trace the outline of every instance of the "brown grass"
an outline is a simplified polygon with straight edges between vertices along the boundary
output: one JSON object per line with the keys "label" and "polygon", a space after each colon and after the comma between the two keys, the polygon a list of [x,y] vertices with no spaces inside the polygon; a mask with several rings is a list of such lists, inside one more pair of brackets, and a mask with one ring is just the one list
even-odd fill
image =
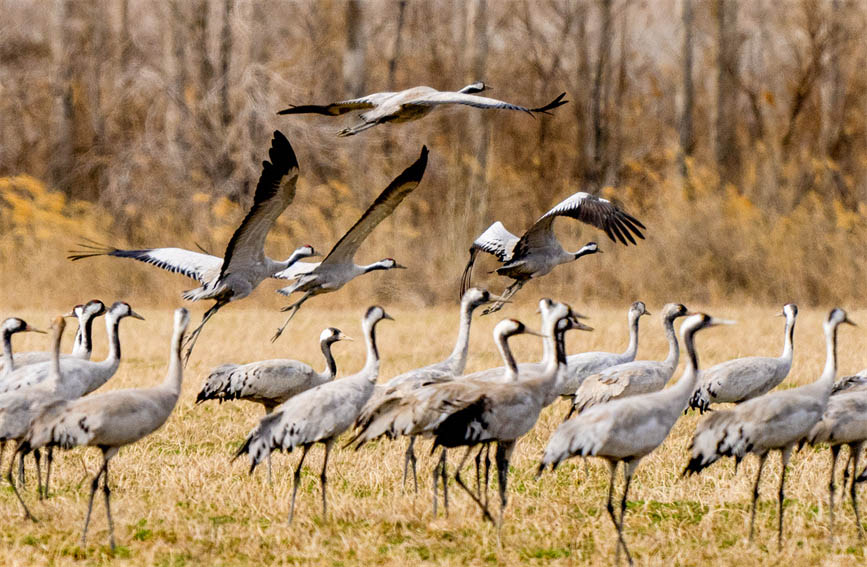
{"label": "brown grass", "polygon": [[[45,503],[35,503],[32,476],[25,492],[40,523],[25,522],[9,488],[3,490],[0,511],[3,529],[0,565],[252,565],[271,564],[394,565],[417,564],[611,564],[616,535],[603,509],[608,470],[596,461],[587,468],[574,459],[536,482],[532,474],[545,443],[566,409],[562,401],[545,411],[537,427],[518,444],[510,480],[510,501],[499,546],[495,528],[482,522],[476,506],[452,483],[451,516],[431,518],[429,473],[433,463],[425,454],[420,460],[421,483],[418,495],[402,492],[400,480],[404,442],[378,442],[357,452],[336,449],[330,469],[329,518],[320,517],[318,479],[322,449],[313,450],[304,471],[294,525],[286,526],[291,473],[298,456],[274,454],[275,485],[268,486],[263,469],[248,477],[246,463],[229,463],[235,448],[261,415],[261,408],[247,403],[192,405],[203,375],[218,363],[288,356],[321,364],[316,339],[322,326],[333,325],[358,338],[361,307],[345,311],[303,310],[282,340],[272,345],[266,339],[280,318],[276,312],[228,308],[207,327],[187,372],[181,400],[165,427],[142,442],[121,451],[112,468],[113,502],[119,549],[113,556],[107,548],[107,529],[101,499],[97,499],[88,547],[78,547],[89,485],[80,462],[93,474],[100,458],[95,448],[62,453],[57,460],[54,496]],[[757,466],[751,458],[734,478],[731,461],[716,465],[697,478],[680,479],[689,437],[700,417],[690,413],[676,425],[670,438],[641,464],[630,494],[625,533],[639,564],[863,565],[865,545],[857,541],[850,504],[838,505],[838,538],[828,542],[827,497],[828,451],[808,448],[794,457],[789,471],[785,550],[776,552],[774,502],[779,474],[776,456],[767,468],[757,521],[757,544],[746,542],[751,482]],[[389,309],[397,320],[379,326],[384,378],[443,357],[451,348],[457,319],[452,309]],[[697,342],[705,366],[735,356],[781,350],[783,320],[772,317],[776,307],[720,306],[706,308],[713,314],[738,319],[738,326],[704,331]],[[148,320],[123,322],[124,362],[109,388],[149,385],[163,378],[171,318],[169,310],[141,310]],[[785,386],[809,382],[819,375],[825,356],[819,324],[825,312],[803,309],[797,328],[794,370]],[[625,310],[580,306],[592,317],[593,333],[574,333],[569,340],[570,353],[585,349],[622,350],[626,343]],[[497,363],[489,334],[496,320],[487,316],[475,321],[470,371]],[[841,330],[841,373],[863,367],[861,330]],[[640,355],[649,359],[665,355],[657,313],[644,324]],[[363,342],[357,341],[334,348],[342,376],[363,365]],[[542,352],[537,339],[521,338],[514,341],[520,359],[533,359]],[[44,348],[44,337],[29,336],[15,342],[18,349]],[[503,314],[534,321],[531,307],[512,308]],[[20,313],[33,323],[45,325],[49,312],[33,311]],[[852,312],[854,320],[867,322],[867,312]],[[102,336],[96,358],[105,352]]]}

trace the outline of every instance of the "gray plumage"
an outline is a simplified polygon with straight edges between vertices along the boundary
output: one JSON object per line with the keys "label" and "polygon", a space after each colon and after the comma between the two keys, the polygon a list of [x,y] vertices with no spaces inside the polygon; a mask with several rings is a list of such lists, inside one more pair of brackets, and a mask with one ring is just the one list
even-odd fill
{"label": "gray plumage", "polygon": [[845,393],[849,393],[857,391],[867,391],[867,369],[865,369],[854,375],[843,377],[835,383],[832,389],[832,396]]}
{"label": "gray plumage", "polygon": [[530,279],[542,277],[559,265],[577,260],[582,256],[599,252],[596,242],[590,242],[576,252],[567,252],[553,233],[553,222],[561,216],[575,219],[605,231],[613,242],[620,241],[623,245],[636,244],[635,237],[644,238],[641,230],[646,229],[642,223],[609,201],[584,192],[578,192],[565,199],[543,215],[520,237],[511,233],[497,220],[475,240],[469,250],[470,255],[461,280],[461,294],[471,285],[472,270],[478,253],[484,252],[495,256],[503,265],[495,270],[497,274],[515,280],[502,295],[505,299],[489,308],[484,313],[496,312]]}
{"label": "gray plumage", "polygon": [[103,464],[91,483],[90,498],[81,541],[84,547],[95,494],[102,476],[111,548],[116,549],[110,503],[108,463],[118,452],[121,447],[134,443],[157,430],[165,423],[175,406],[180,393],[183,375],[180,351],[183,338],[189,322],[189,315],[186,309],[181,308],[174,311],[174,325],[167,376],[158,387],[116,390],[82,398],[64,403],[49,419],[41,418],[34,423],[24,450],[34,450],[44,446],[59,446],[64,449],[80,446],[98,446],[103,453]]}
{"label": "gray plumage", "polygon": [[290,524],[294,514],[294,504],[302,465],[308,451],[313,444],[320,442],[325,445],[325,456],[321,475],[323,516],[327,513],[326,496],[326,472],[329,453],[335,438],[352,426],[362,408],[371,396],[379,371],[380,361],[375,334],[376,325],[383,319],[392,319],[380,306],[373,306],[367,310],[362,322],[367,350],[367,359],[362,371],[341,380],[328,382],[299,394],[278,407],[274,412],[262,418],[259,423],[250,433],[234,458],[248,453],[251,464],[250,472],[276,448],[290,452],[297,447],[302,447],[303,452],[294,474],[293,489],[289,517]]}
{"label": "gray plumage", "polygon": [[[84,305],[77,305],[63,317],[76,317],[78,321],[78,329],[75,336],[72,352],[68,355],[61,355],[61,358],[73,357],[85,360],[89,360],[92,353],[92,324],[94,319],[106,312],[105,304],[98,300],[92,300]],[[0,376],[9,375],[13,369],[50,360],[51,351],[40,351],[19,353],[13,354],[14,368],[9,366],[7,354],[7,344],[4,337],[4,359],[0,366]],[[11,355],[11,345],[9,345],[9,352]]]}
{"label": "gray plumage", "polygon": [[277,277],[296,280],[292,285],[279,289],[278,293],[288,296],[296,292],[304,293],[302,297],[282,310],[292,312],[272,338],[272,342],[276,340],[304,303],[313,296],[337,291],[354,278],[375,270],[405,269],[391,257],[368,265],[359,265],[354,262],[354,257],[359,247],[375,228],[394,211],[399,204],[418,186],[424,174],[428,159],[427,147],[423,146],[420,157],[389,184],[366,210],[355,224],[341,238],[334,246],[323,261],[317,264],[301,263],[280,273]]}
{"label": "gray plumage", "polygon": [[[496,300],[498,296],[493,296],[486,290],[472,287],[463,294],[460,309],[459,333],[452,353],[444,360],[420,368],[414,369],[394,377],[382,385],[376,385],[372,396],[361,412],[355,426],[364,429],[378,414],[399,403],[404,396],[421,387],[431,384],[451,380],[462,374],[466,366],[472,315],[476,308]],[[417,461],[414,451],[415,436],[411,436],[405,455],[403,481],[405,485],[410,463],[414,482],[417,491]]]}
{"label": "gray plumage", "polygon": [[[52,391],[61,399],[74,399],[85,395],[97,389],[113,376],[120,364],[121,352],[118,331],[120,321],[126,317],[144,319],[132,310],[128,304],[123,302],[115,302],[106,314],[106,324],[109,341],[109,354],[103,361],[96,362],[72,357],[60,359],[61,375],[59,379],[51,382]],[[51,362],[44,362],[19,368],[9,375],[0,388],[0,396],[17,391],[48,381],[51,375]]]}
{"label": "gray plumage", "polygon": [[641,316],[650,314],[643,302],[637,300],[631,306],[628,312],[629,336],[629,342],[626,350],[621,353],[597,352],[588,352],[575,354],[567,356],[567,366],[566,377],[562,383],[560,395],[572,397],[587,377],[602,371],[610,367],[631,362],[635,359],[638,350],[639,328],[639,321]]}
{"label": "gray plumage", "polygon": [[698,473],[724,456],[734,456],[737,463],[750,452],[759,456],[759,468],[754,486],[750,527],[751,540],[762,471],[768,454],[772,450],[780,451],[782,471],[778,495],[779,505],[778,544],[782,546],[784,486],[787,466],[794,445],[805,439],[814,426],[822,417],[828,402],[836,374],[837,327],[842,323],[853,324],[842,309],[836,308],[831,311],[823,325],[827,348],[827,357],[824,369],[819,379],[810,384],[787,390],[772,392],[745,402],[731,409],[716,411],[698,424],[690,446],[691,457],[683,474]]}
{"label": "gray plumage", "polygon": [[338,116],[349,112],[364,110],[360,115],[362,122],[358,125],[341,130],[337,135],[341,137],[353,135],[382,123],[400,123],[420,119],[438,106],[446,104],[459,104],[484,109],[494,109],[515,110],[531,113],[545,113],[568,102],[564,100],[565,92],[543,107],[535,108],[528,108],[475,94],[486,90],[487,86],[482,82],[476,82],[456,92],[441,91],[425,86],[419,86],[396,92],[386,92],[370,94],[362,97],[333,103],[326,105],[310,105],[292,106],[277,113],[282,115],[311,113],[329,116]]}
{"label": "gray plumage", "polygon": [[675,372],[679,359],[679,348],[673,324],[675,319],[688,314],[687,308],[681,304],[670,303],[664,306],[662,312],[664,331],[669,344],[669,350],[666,358],[662,361],[634,361],[610,367],[585,379],[575,393],[570,415],[575,412],[579,413],[595,405],[615,399],[658,391],[664,388]]}
{"label": "gray plumage", "polygon": [[331,346],[339,340],[352,340],[336,328],[327,328],[320,334],[320,346],[324,356],[326,365],[323,371],[318,372],[308,364],[296,360],[286,359],[275,359],[253,362],[242,365],[226,364],[215,369],[206,379],[196,399],[196,404],[213,399],[224,401],[239,399],[249,400],[263,405],[267,414],[290,398],[311,388],[332,380],[337,372],[336,364],[331,352]]}
{"label": "gray plumage", "polygon": [[784,347],[780,357],[748,357],[729,360],[704,370],[701,374],[699,386],[690,401],[690,407],[698,409],[703,413],[711,404],[732,402],[740,403],[765,394],[782,382],[790,371],[793,357],[793,338],[798,308],[793,304],[785,304],[780,315],[786,317]]}
{"label": "gray plumage", "polygon": [[844,445],[848,445],[850,455],[848,460],[852,463],[850,493],[859,539],[864,539],[857,499],[858,471],[858,464],[861,452],[867,437],[867,391],[861,390],[831,396],[821,420],[813,427],[808,436],[809,444],[828,443],[831,447],[831,455],[832,459],[830,473],[829,494],[830,533],[833,539],[834,525],[834,499],[836,486],[835,481],[836,464],[840,448]]}
{"label": "gray plumage", "polygon": [[[16,451],[29,431],[33,420],[60,401],[55,392],[55,384],[60,378],[60,348],[63,332],[66,326],[64,317],[55,317],[50,329],[52,334],[52,355],[49,363],[49,374],[44,382],[18,391],[0,396],[0,457],[8,441],[16,442]],[[13,455],[8,468],[6,477],[24,510],[25,517],[35,521],[17,489],[12,474],[15,459]],[[41,474],[37,465],[38,491],[42,493]],[[23,461],[21,467],[23,472]]]}
{"label": "gray plumage", "polygon": [[[539,474],[549,465],[553,470],[563,461],[574,456],[597,456],[608,461],[610,472],[607,511],[618,532],[617,555],[623,549],[631,565],[632,561],[622,533],[622,528],[627,496],[632,477],[641,460],[659,446],[665,440],[673,426],[686,407],[695,386],[698,370],[698,358],[694,345],[694,336],[699,330],[715,325],[732,323],[702,314],[695,314],[683,322],[680,332],[688,357],[685,370],[675,385],[665,390],[645,395],[617,399],[594,406],[561,424],[551,437],[545,449],[539,468]],[[617,467],[620,462],[624,463],[624,489],[621,501],[619,521],[615,514],[612,499]]]}
{"label": "gray plumage", "polygon": [[265,256],[264,245],[267,236],[276,220],[294,199],[299,170],[296,154],[286,138],[280,131],[274,131],[268,161],[264,161],[250,210],[234,232],[227,246],[223,258],[177,248],[162,248],[135,250],[122,250],[93,243],[82,243],[80,251],[72,251],[68,257],[72,261],[103,255],[135,259],[197,280],[202,286],[182,293],[186,300],[214,300],[215,304],[207,310],[198,326],[189,336],[186,347],[185,362],[189,359],[198,336],[207,321],[226,304],[245,298],[263,281],[289,268],[300,259],[317,255],[312,246],[306,245],[297,249],[284,261],[275,261]]}

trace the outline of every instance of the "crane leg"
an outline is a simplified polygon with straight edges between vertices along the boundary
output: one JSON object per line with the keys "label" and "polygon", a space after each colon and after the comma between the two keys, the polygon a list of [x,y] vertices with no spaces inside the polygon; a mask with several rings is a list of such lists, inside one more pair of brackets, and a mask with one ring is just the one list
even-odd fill
{"label": "crane leg", "polygon": [[297,493],[298,485],[300,481],[301,468],[308,451],[309,451],[310,445],[304,445],[301,457],[293,475],[293,485],[288,522],[291,525],[294,515],[295,501]]}
{"label": "crane leg", "polygon": [[105,459],[103,481],[103,489],[105,505],[106,509],[107,521],[109,527],[110,543],[110,547],[112,551],[115,551],[116,547],[113,522],[110,506],[110,495],[109,480],[108,459]]}
{"label": "crane leg", "polygon": [[637,467],[638,461],[633,461],[625,463],[624,472],[624,491],[621,499],[620,512],[620,519],[618,529],[618,535],[623,550],[626,556],[629,565],[633,566],[633,560],[626,544],[623,534],[623,525],[627,502],[627,498],[629,489],[634,472]]}
{"label": "crane leg", "polygon": [[442,484],[444,508],[446,517],[448,517],[449,512],[448,505],[449,501],[448,496],[448,488],[447,465],[447,449],[443,447],[441,461],[441,468],[440,468]]}
{"label": "crane leg", "polygon": [[408,473],[408,469],[411,463],[412,468],[412,472],[415,490],[416,494],[418,492],[417,471],[417,459],[414,452],[414,445],[416,437],[411,435],[405,454],[403,477],[403,488],[405,492]]}
{"label": "crane leg", "polygon": [[495,523],[493,518],[488,509],[475,493],[470,490],[463,481],[460,476],[460,472],[462,469],[472,450],[472,446],[468,446],[455,472],[455,479],[458,484],[474,501],[482,510],[485,519],[489,520],[493,524]]}
{"label": "crane leg", "polygon": [[606,509],[618,533],[618,541],[616,547],[616,562],[619,563],[620,551],[621,545],[625,547],[625,543],[623,539],[618,520],[613,505],[613,497],[614,487],[616,480],[616,472],[620,461],[609,461],[609,486],[606,504]]}
{"label": "crane leg", "polygon": [[498,484],[500,500],[500,507],[498,523],[498,536],[503,522],[504,512],[507,505],[507,493],[508,469],[511,455],[515,446],[515,441],[506,441],[504,442],[498,442],[495,457],[498,476]]}
{"label": "crane leg", "polygon": [[437,487],[440,475],[440,468],[442,459],[442,455],[441,457],[437,462],[434,468],[433,473],[433,515],[435,519],[437,515],[438,504]]}
{"label": "crane leg", "polygon": [[36,466],[37,478],[37,495],[39,500],[43,500],[43,490],[41,474],[41,452],[37,448],[33,453]]}
{"label": "crane leg", "polygon": [[294,317],[304,302],[312,296],[312,292],[308,290],[299,300],[292,304],[281,309],[282,312],[290,311],[290,315],[282,325],[277,330],[270,340],[273,344],[282,334],[288,324]]}
{"label": "crane leg", "polygon": [[49,489],[51,472],[53,461],[53,446],[49,446],[47,450],[47,456],[46,475],[44,489],[44,496],[46,499],[49,498]]}
{"label": "crane leg", "polygon": [[863,446],[863,441],[862,442],[850,445],[853,462],[852,469],[852,474],[853,478],[850,488],[850,495],[855,516],[859,540],[863,540],[864,532],[861,522],[857,499],[857,483],[855,477],[857,470],[860,453]]}
{"label": "crane leg", "polygon": [[834,522],[834,499],[836,486],[835,485],[835,479],[836,465],[841,445],[831,445],[831,464],[829,486],[829,503],[830,527],[829,540],[833,542]]}
{"label": "crane leg", "polygon": [[326,495],[327,477],[326,473],[329,455],[333,443],[333,439],[330,439],[324,442],[325,447],[325,451],[322,470],[320,476],[322,495],[323,517],[323,522],[327,517],[327,506]]}
{"label": "crane leg", "polygon": [[219,300],[204,314],[201,322],[193,331],[186,340],[184,344],[186,349],[184,355],[183,362],[185,368],[187,365],[198,337],[204,326],[212,316],[228,302]]}
{"label": "crane leg", "polygon": [[767,453],[766,453],[759,456],[759,467],[753,489],[752,500],[749,535],[749,541],[753,541],[754,525],[757,502],[759,495],[759,489],[762,472],[767,458]]}
{"label": "crane leg", "polygon": [[10,484],[14,493],[24,509],[25,517],[26,518],[34,522],[36,521],[35,517],[31,514],[20,494],[15,484],[14,479],[13,472],[15,461],[15,455],[20,444],[18,443],[10,461],[7,473],[7,480]]}
{"label": "crane leg", "polygon": [[86,547],[86,536],[91,516],[94,498],[96,492],[99,486],[99,481],[106,469],[107,463],[104,459],[104,462],[95,476],[92,481],[88,504],[88,508],[82,533],[81,542],[82,547]]}
{"label": "crane leg", "polygon": [[484,463],[485,467],[484,474],[484,501],[486,508],[489,504],[488,496],[489,478],[490,468],[491,464],[490,453],[490,444],[485,444],[485,456]]}
{"label": "crane leg", "polygon": [[510,299],[513,296],[520,290],[527,280],[516,280],[506,288],[498,301],[489,307],[488,307],[482,311],[482,315],[486,315],[500,310]]}
{"label": "crane leg", "polygon": [[781,453],[781,474],[778,494],[779,508],[778,533],[778,549],[782,550],[783,527],[784,519],[784,499],[785,495],[784,490],[785,479],[787,466],[791,455],[791,448],[786,448]]}
{"label": "crane leg", "polygon": [[18,466],[18,474],[19,482],[22,486],[26,486],[25,470],[24,455],[19,453]]}

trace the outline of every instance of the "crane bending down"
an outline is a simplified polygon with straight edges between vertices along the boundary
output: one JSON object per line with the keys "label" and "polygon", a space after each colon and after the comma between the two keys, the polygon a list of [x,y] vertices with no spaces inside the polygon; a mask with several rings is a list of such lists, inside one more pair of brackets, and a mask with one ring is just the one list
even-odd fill
{"label": "crane bending down", "polygon": [[134,443],[159,429],[169,417],[175,406],[180,393],[183,376],[180,352],[183,339],[189,320],[187,309],[179,308],[174,312],[174,328],[171,341],[168,371],[164,381],[157,387],[115,390],[67,402],[49,418],[41,418],[35,422],[27,438],[19,450],[24,453],[45,446],[69,449],[79,446],[96,446],[102,451],[103,463],[92,482],[81,542],[84,547],[95,494],[102,478],[111,549],[115,550],[115,539],[111,512],[108,463],[122,447]]}
{"label": "crane bending down", "polygon": [[325,452],[321,476],[323,518],[327,514],[326,493],[328,457],[335,438],[350,427],[371,395],[379,373],[380,359],[375,336],[376,325],[384,319],[393,320],[380,306],[373,306],[368,309],[362,321],[367,351],[366,364],[359,373],[340,380],[328,382],[301,393],[281,405],[275,412],[265,416],[250,433],[232,460],[244,454],[249,454],[251,474],[258,464],[275,449],[282,449],[290,452],[297,447],[301,447],[303,451],[295,471],[288,522],[292,523],[296,495],[302,466],[307,453],[315,443],[324,443]]}
{"label": "crane bending down", "polygon": [[[686,407],[694,388],[698,371],[698,357],[694,347],[694,334],[700,330],[715,325],[733,323],[697,313],[684,321],[680,332],[688,357],[686,369],[675,385],[665,390],[645,395],[617,399],[593,407],[561,424],[550,438],[538,469],[540,475],[548,465],[554,470],[562,461],[574,456],[597,456],[608,461],[610,472],[608,495],[606,509],[618,532],[617,556],[619,560],[621,546],[631,566],[632,560],[622,533],[624,515],[631,479],[641,460],[660,445]],[[612,500],[617,467],[624,462],[624,489],[621,500],[619,521],[615,514]]]}
{"label": "crane bending down", "polygon": [[[543,215],[520,237],[509,232],[500,221],[496,221],[475,240],[469,250],[469,259],[461,278],[461,294],[471,286],[472,271],[476,257],[480,251],[495,256],[503,265],[495,270],[497,274],[515,280],[502,295],[507,301],[531,279],[542,277],[559,265],[574,261],[587,254],[601,252],[595,242],[590,242],[576,252],[565,251],[553,232],[553,222],[560,216],[569,217],[603,230],[613,242],[620,241],[623,245],[636,244],[635,236],[642,239],[645,225],[609,201],[584,192],[578,192],[565,199]],[[485,310],[483,314],[494,312],[502,308],[504,302],[498,302]]]}
{"label": "crane bending down", "polygon": [[275,131],[269,153],[269,161],[264,161],[251,208],[229,241],[223,258],[177,248],[163,248],[132,250],[122,250],[92,242],[81,244],[81,250],[72,251],[68,257],[72,261],[103,255],[135,259],[197,280],[202,286],[183,292],[183,298],[189,300],[214,300],[215,304],[206,311],[199,326],[190,334],[185,346],[184,365],[189,359],[199,334],[209,319],[226,304],[245,298],[264,280],[290,267],[300,259],[317,255],[312,246],[306,245],[298,248],[285,261],[274,261],[264,254],[265,240],[275,221],[294,199],[299,172],[297,158],[286,137],[279,131]]}
{"label": "crane bending down", "polygon": [[308,105],[292,106],[277,113],[281,115],[294,114],[319,114],[329,116],[336,116],[359,110],[365,110],[360,115],[362,122],[358,125],[341,130],[337,135],[343,137],[353,135],[382,123],[395,123],[406,122],[422,118],[438,106],[446,104],[460,104],[485,109],[498,109],[524,111],[530,114],[537,113],[549,114],[551,110],[567,103],[564,99],[566,93],[561,94],[551,102],[544,106],[536,108],[527,108],[502,101],[476,95],[491,87],[482,82],[477,82],[463,88],[457,92],[441,91],[425,86],[418,86],[401,91],[376,93],[357,98],[324,105]]}
{"label": "crane bending down", "polygon": [[303,297],[281,310],[290,312],[289,316],[272,338],[272,342],[278,338],[303,304],[311,297],[322,294],[337,291],[354,278],[375,270],[406,269],[392,258],[387,258],[368,265],[359,265],[354,262],[354,257],[359,247],[369,235],[418,185],[422,178],[426,168],[428,159],[428,148],[424,146],[418,159],[389,184],[348,231],[339,240],[321,263],[311,263],[301,262],[273,276],[284,279],[295,279],[294,283],[277,291],[287,297],[296,292],[303,292]]}
{"label": "crane bending down", "polygon": [[793,337],[798,308],[793,304],[786,304],[778,315],[786,317],[784,346],[781,357],[746,357],[725,361],[702,372],[700,384],[690,401],[690,407],[698,409],[702,414],[713,404],[730,402],[740,403],[765,394],[774,388],[785,379],[791,368],[793,357]]}
{"label": "crane bending down", "polygon": [[836,373],[837,326],[844,323],[854,325],[842,309],[835,308],[828,315],[823,325],[826,343],[826,364],[820,377],[812,383],[792,389],[777,391],[755,398],[729,409],[714,412],[698,424],[690,446],[691,456],[683,474],[699,473],[724,456],[733,456],[737,463],[749,453],[755,453],[759,458],[759,465],[753,492],[749,536],[752,541],[756,508],[762,472],[769,452],[775,449],[781,453],[781,473],[778,497],[779,504],[778,547],[782,548],[784,486],[787,466],[794,446],[805,439],[816,424],[821,420],[827,406]]}

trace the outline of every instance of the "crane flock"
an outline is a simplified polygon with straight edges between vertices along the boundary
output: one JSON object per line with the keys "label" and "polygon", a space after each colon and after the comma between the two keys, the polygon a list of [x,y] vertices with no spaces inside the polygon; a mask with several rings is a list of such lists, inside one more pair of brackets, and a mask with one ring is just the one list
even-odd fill
{"label": "crane flock", "polygon": [[[608,463],[610,474],[606,508],[617,533],[615,556],[634,562],[623,532],[627,497],[638,464],[665,441],[678,419],[692,408],[712,412],[697,425],[682,474],[697,474],[726,455],[739,462],[752,452],[758,459],[749,532],[752,539],[762,471],[770,451],[781,452],[778,541],[783,544],[785,470],[795,448],[806,443],[831,446],[830,523],[833,532],[836,465],[842,445],[850,447],[846,468],[859,538],[863,534],[855,491],[867,472],[857,470],[867,434],[867,370],[837,381],[837,326],[853,323],[841,308],[831,309],[824,324],[828,360],[818,380],[803,387],[777,390],[792,368],[797,305],[786,303],[784,348],[781,357],[736,358],[701,371],[694,337],[706,328],[734,322],[691,311],[681,303],[665,304],[660,314],[669,352],[664,360],[637,360],[640,317],[651,315],[643,301],[633,302],[628,311],[629,343],[625,352],[567,352],[565,334],[570,330],[593,331],[568,304],[546,298],[539,301],[540,332],[511,317],[497,323],[492,334],[503,365],[466,374],[473,313],[485,305],[483,315],[503,309],[525,284],[583,256],[603,252],[594,241],[573,252],[566,251],[552,231],[555,219],[566,216],[604,232],[613,243],[634,244],[645,238],[646,226],[616,203],[580,190],[555,205],[518,238],[496,220],[472,243],[460,283],[459,330],[452,353],[440,362],[416,368],[377,384],[383,355],[390,356],[389,346],[377,344],[377,325],[393,318],[378,304],[368,308],[360,321],[368,359],[359,371],[340,380],[332,345],[350,338],[337,328],[327,326],[318,337],[326,368],[321,372],[294,358],[220,364],[205,377],[195,402],[247,400],[263,405],[265,413],[236,448],[233,460],[246,457],[250,474],[267,459],[269,482],[273,450],[302,451],[294,470],[288,521],[293,520],[302,467],[309,450],[319,442],[325,447],[320,477],[322,516],[327,517],[328,457],[341,436],[357,451],[375,439],[408,437],[403,476],[405,486],[410,468],[417,491],[416,442],[427,437],[440,452],[433,470],[433,514],[437,515],[439,482],[448,514],[448,449],[465,448],[452,474],[455,482],[499,530],[505,520],[511,459],[517,443],[536,426],[542,411],[564,397],[569,405],[568,416],[551,435],[537,466],[538,475],[572,457],[598,457]],[[267,278],[292,281],[278,293],[303,295],[283,310],[291,313],[272,339],[276,341],[303,304],[314,296],[336,292],[355,278],[369,272],[405,268],[392,258],[359,265],[354,259],[365,239],[419,186],[428,167],[429,149],[423,145],[419,157],[390,183],[318,264],[301,260],[319,255],[312,245],[300,245],[283,261],[269,259],[264,252],[266,237],[294,199],[302,169],[289,139],[275,130],[250,209],[228,242],[223,257],[177,248],[128,249],[86,240],[68,254],[71,261],[104,256],[135,259],[196,280],[201,286],[182,293],[183,299],[215,301],[188,336],[189,312],[182,308],[175,310],[167,373],[160,386],[95,392],[114,376],[121,361],[120,321],[127,317],[143,319],[125,302],[90,301],[51,321],[51,348],[43,352],[14,353],[12,334],[38,330],[14,316],[2,323],[3,359],[0,368],[0,465],[7,441],[16,444],[5,475],[27,518],[35,519],[20,489],[24,477],[24,456],[34,454],[38,497],[48,498],[54,447],[98,446],[103,463],[92,480],[81,540],[85,542],[96,493],[102,483],[111,548],[115,547],[108,465],[121,449],[158,430],[170,417],[180,396],[184,371],[203,326],[224,306],[248,296]],[[381,124],[416,120],[444,103],[547,114],[566,103],[565,93],[542,107],[528,108],[477,95],[487,87],[479,81],[453,93],[418,87],[324,105],[291,106],[279,115],[310,113],[334,116],[361,109],[361,123],[337,134],[348,137]],[[495,273],[513,280],[501,296],[472,285],[472,272],[480,251],[492,255],[500,264]],[[543,337],[543,360],[518,363],[508,339],[523,334]],[[104,361],[91,361],[93,320],[105,314],[109,352]],[[499,494],[499,514],[490,512],[487,478],[494,444]],[[60,353],[66,317],[76,317],[79,325],[71,355]],[[460,476],[474,448],[477,452],[475,491]],[[619,516],[614,505],[615,476],[622,462],[624,481]],[[685,370],[669,388],[679,362],[681,346],[686,352]],[[43,485],[40,450],[49,454]],[[679,341],[674,322],[683,317]],[[19,482],[12,475],[18,456]]]}

